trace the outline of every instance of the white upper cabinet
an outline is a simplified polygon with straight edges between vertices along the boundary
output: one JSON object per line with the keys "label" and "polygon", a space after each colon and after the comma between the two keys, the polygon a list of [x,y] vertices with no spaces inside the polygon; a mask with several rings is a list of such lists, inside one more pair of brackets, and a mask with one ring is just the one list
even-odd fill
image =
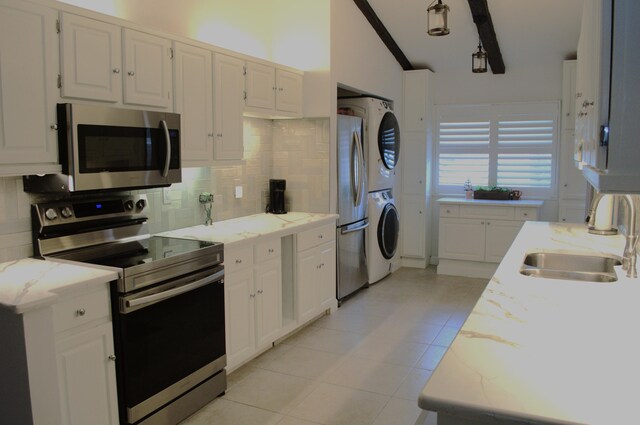
{"label": "white upper cabinet", "polygon": [[20,175],[25,174],[59,172],[55,127],[56,119],[56,80],[58,72],[58,62],[55,24],[57,15],[55,10],[25,2],[1,2],[0,7],[0,175]]}
{"label": "white upper cabinet", "polygon": [[268,116],[279,116],[298,117],[302,116],[303,78],[301,74],[272,66],[248,61],[246,65],[246,113]]}
{"label": "white upper cabinet", "polygon": [[61,53],[61,75],[62,79],[61,96],[83,99],[95,100],[115,103],[120,101],[122,95],[121,56],[121,29],[117,26],[67,13],[61,13],[60,17],[61,25],[60,43]]}
{"label": "white upper cabinet", "polygon": [[130,105],[137,105],[167,109],[172,108],[172,52],[170,40],[93,19],[67,13],[60,13],[61,77],[61,97]]}
{"label": "white upper cabinet", "polygon": [[123,64],[124,76],[124,103],[169,108],[171,104],[172,81],[171,64],[172,53],[170,40],[126,28],[123,28],[124,59]]}
{"label": "white upper cabinet", "polygon": [[181,115],[182,143],[182,166],[193,166],[204,165],[213,159],[213,92],[212,53],[204,49],[175,42],[174,47],[175,105],[174,110]]}
{"label": "white upper cabinet", "polygon": [[242,159],[244,150],[243,145],[243,118],[242,114],[244,106],[244,61],[230,56],[215,53],[214,86],[214,96],[215,100],[214,111],[214,159],[219,160],[225,160]]}

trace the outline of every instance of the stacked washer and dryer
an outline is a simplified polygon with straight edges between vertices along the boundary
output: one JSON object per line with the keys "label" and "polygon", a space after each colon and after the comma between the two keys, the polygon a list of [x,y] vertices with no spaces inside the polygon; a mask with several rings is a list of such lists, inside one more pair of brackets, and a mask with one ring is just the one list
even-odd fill
{"label": "stacked washer and dryer", "polygon": [[338,98],[338,108],[343,109],[350,109],[352,113],[363,118],[365,123],[364,134],[365,149],[368,150],[368,203],[369,225],[365,233],[366,245],[366,260],[369,279],[370,284],[379,281],[391,272],[392,262],[398,246],[399,224],[399,217],[393,194],[393,188],[396,176],[396,166],[398,161],[400,148],[400,133],[397,119],[394,114],[391,102],[370,97]]}

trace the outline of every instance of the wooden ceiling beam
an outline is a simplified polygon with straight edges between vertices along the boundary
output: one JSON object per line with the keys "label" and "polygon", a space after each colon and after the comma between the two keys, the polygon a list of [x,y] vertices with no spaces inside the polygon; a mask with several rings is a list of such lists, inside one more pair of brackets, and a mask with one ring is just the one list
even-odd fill
{"label": "wooden ceiling beam", "polygon": [[479,37],[484,49],[487,53],[489,64],[493,74],[505,74],[505,66],[494,29],[491,16],[488,7],[487,0],[468,0],[474,22],[477,27]]}
{"label": "wooden ceiling beam", "polygon": [[354,0],[354,2],[358,7],[391,53],[404,70],[413,70],[415,69],[408,59],[404,54],[375,12],[370,5],[367,0]]}

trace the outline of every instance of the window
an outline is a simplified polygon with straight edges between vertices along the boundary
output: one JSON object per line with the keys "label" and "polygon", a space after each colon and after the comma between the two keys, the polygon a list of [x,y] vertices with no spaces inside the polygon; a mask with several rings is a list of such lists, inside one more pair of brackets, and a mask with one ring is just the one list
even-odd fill
{"label": "window", "polygon": [[462,194],[463,185],[468,178],[474,186],[482,185],[499,186],[522,190],[525,196],[549,198],[556,196],[556,163],[558,139],[559,106],[558,102],[543,102],[541,103],[525,103],[474,105],[461,105],[439,106],[437,110],[437,158],[435,182],[437,191],[442,194]]}

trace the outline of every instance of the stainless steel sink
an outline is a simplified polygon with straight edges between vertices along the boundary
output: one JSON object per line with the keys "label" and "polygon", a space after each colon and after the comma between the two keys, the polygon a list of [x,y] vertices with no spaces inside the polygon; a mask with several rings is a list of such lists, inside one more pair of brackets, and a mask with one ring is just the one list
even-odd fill
{"label": "stainless steel sink", "polygon": [[552,252],[535,252],[527,255],[524,260],[520,272],[523,275],[542,278],[608,283],[618,281],[614,268],[614,266],[622,265],[619,257],[613,256],[581,254],[562,253]]}

